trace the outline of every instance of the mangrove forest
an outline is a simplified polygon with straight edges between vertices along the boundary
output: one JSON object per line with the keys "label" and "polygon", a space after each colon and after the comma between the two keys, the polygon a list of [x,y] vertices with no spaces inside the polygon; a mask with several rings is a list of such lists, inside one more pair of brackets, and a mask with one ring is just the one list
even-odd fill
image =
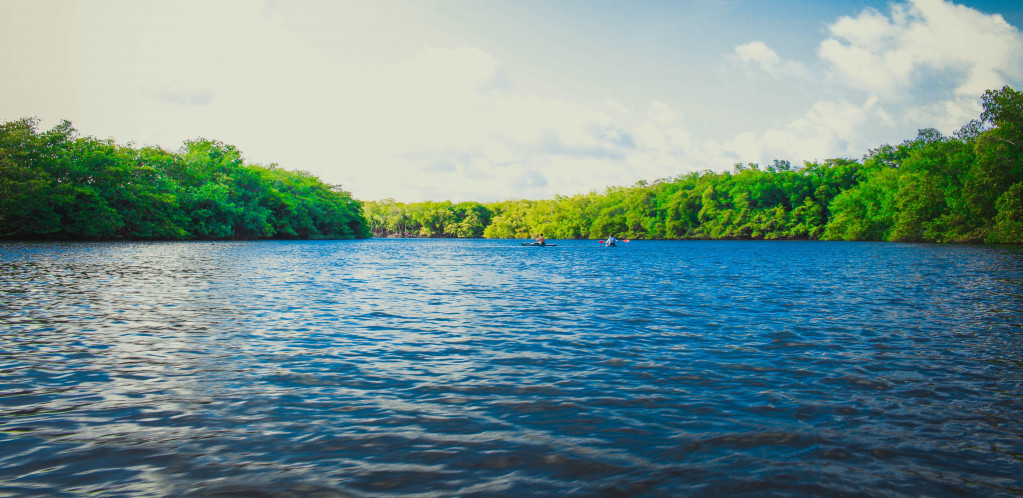
{"label": "mangrove forest", "polygon": [[983,113],[949,137],[933,129],[922,129],[914,139],[869,150],[861,159],[839,158],[794,165],[779,159],[767,165],[738,162],[728,172],[702,171],[584,194],[540,200],[511,200],[489,203],[448,201],[407,203],[391,200],[359,202],[339,186],[329,185],[308,173],[245,163],[236,147],[204,138],[186,142],[176,153],[153,147],[121,146],[110,140],[80,137],[69,121],[41,133],[36,120],[28,118],[0,124],[0,239],[230,239],[408,237],[527,238],[542,234],[551,239],[620,237],[634,239],[795,239],[999,243],[1023,243],[1023,93],[1006,86],[982,95]]}
{"label": "mangrove forest", "polygon": [[246,239],[287,238],[291,239],[358,238],[370,236],[360,203],[339,186],[328,185],[309,173],[284,170],[275,165],[265,166],[246,164],[236,147],[205,139],[187,141],[176,153],[153,147],[136,148],[90,137],[81,137],[67,120],[47,132],[38,132],[36,119],[26,119],[0,124],[0,237],[30,239]]}
{"label": "mangrove forest", "polygon": [[374,236],[524,238],[542,234],[549,238],[601,238],[609,236],[637,239],[806,239],[932,242],[1023,243],[1023,93],[1008,87],[983,94],[983,114],[948,137],[933,129],[920,130],[917,137],[897,145],[883,145],[867,152],[862,159],[832,159],[795,166],[779,159],[768,165],[739,163],[726,172],[697,172],[586,194],[543,200],[514,200],[484,204],[440,202],[401,203],[391,200],[364,203],[365,213]]}

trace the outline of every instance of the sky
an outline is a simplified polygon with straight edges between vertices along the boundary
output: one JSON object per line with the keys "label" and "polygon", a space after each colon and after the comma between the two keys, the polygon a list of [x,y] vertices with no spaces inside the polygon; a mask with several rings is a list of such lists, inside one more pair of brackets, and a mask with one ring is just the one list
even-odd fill
{"label": "sky", "polygon": [[569,196],[699,171],[730,171],[735,163],[789,161],[794,165],[834,158],[859,158],[876,146],[912,139],[924,127],[950,134],[981,114],[980,97],[987,89],[1023,88],[1023,2],[975,0],[836,1],[756,0],[556,0],[170,0],[0,0],[0,122],[35,116],[42,131],[68,119],[82,135],[177,151],[187,139],[207,138],[237,146],[247,162],[310,172],[364,200],[484,202]]}

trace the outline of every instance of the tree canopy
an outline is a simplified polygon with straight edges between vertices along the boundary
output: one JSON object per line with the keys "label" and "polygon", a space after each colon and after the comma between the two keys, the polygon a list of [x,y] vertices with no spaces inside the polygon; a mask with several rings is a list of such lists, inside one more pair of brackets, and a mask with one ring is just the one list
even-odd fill
{"label": "tree canopy", "polygon": [[868,151],[861,159],[839,158],[796,165],[777,160],[766,166],[738,163],[725,172],[702,171],[585,194],[541,200],[510,200],[499,202],[358,202],[339,186],[327,185],[311,174],[245,163],[237,148],[218,141],[200,139],[186,142],[176,153],[153,147],[134,148],[79,135],[68,121],[39,133],[36,120],[26,119],[0,124],[0,238],[87,239],[180,239],[349,238],[370,236],[525,238],[542,234],[551,238],[712,239],[797,239],[1023,243],[1023,93],[1006,86],[983,94],[981,115],[950,137],[931,129],[920,130],[917,137],[895,145],[885,144]]}
{"label": "tree canopy", "polygon": [[34,119],[23,119],[0,124],[0,237],[44,239],[194,239],[335,238],[353,238],[370,236],[360,203],[338,186],[328,185],[309,173],[283,170],[275,165],[263,166],[246,164],[236,147],[204,138],[186,142],[176,154],[156,147],[135,148],[118,145],[111,141],[79,136],[67,120],[41,134]]}
{"label": "tree canopy", "polygon": [[779,160],[767,166],[739,163],[729,172],[699,172],[586,194],[543,200],[513,200],[484,204],[370,202],[365,204],[371,229],[378,236],[525,238],[543,234],[549,238],[601,238],[611,235],[622,238],[646,239],[803,239],[1023,243],[1023,93],[1006,87],[983,94],[983,114],[950,137],[931,129],[920,130],[917,137],[896,145],[883,145],[867,152],[861,160],[843,158],[804,163],[800,168]]}

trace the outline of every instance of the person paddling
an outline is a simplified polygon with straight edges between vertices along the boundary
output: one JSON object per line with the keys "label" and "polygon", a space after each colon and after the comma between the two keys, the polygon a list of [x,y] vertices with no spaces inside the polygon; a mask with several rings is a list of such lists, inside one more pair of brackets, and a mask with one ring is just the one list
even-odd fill
{"label": "person paddling", "polygon": [[546,244],[544,236],[541,234],[537,237],[536,242],[536,244],[540,246],[545,246]]}
{"label": "person paddling", "polygon": [[617,240],[613,235],[610,235],[606,241],[605,246],[608,247],[615,247],[615,244]]}

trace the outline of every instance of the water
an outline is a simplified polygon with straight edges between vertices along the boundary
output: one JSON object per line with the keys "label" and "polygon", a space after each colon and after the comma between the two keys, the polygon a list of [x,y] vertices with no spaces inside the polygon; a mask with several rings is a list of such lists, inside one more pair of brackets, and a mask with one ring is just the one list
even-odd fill
{"label": "water", "polygon": [[1023,490],[1023,250],[997,247],[807,242],[634,242],[607,249],[593,241],[557,241],[558,247],[536,248],[498,240],[370,240],[325,242],[0,244],[0,495],[204,496],[574,495],[635,496],[736,495],[1009,496]]}

